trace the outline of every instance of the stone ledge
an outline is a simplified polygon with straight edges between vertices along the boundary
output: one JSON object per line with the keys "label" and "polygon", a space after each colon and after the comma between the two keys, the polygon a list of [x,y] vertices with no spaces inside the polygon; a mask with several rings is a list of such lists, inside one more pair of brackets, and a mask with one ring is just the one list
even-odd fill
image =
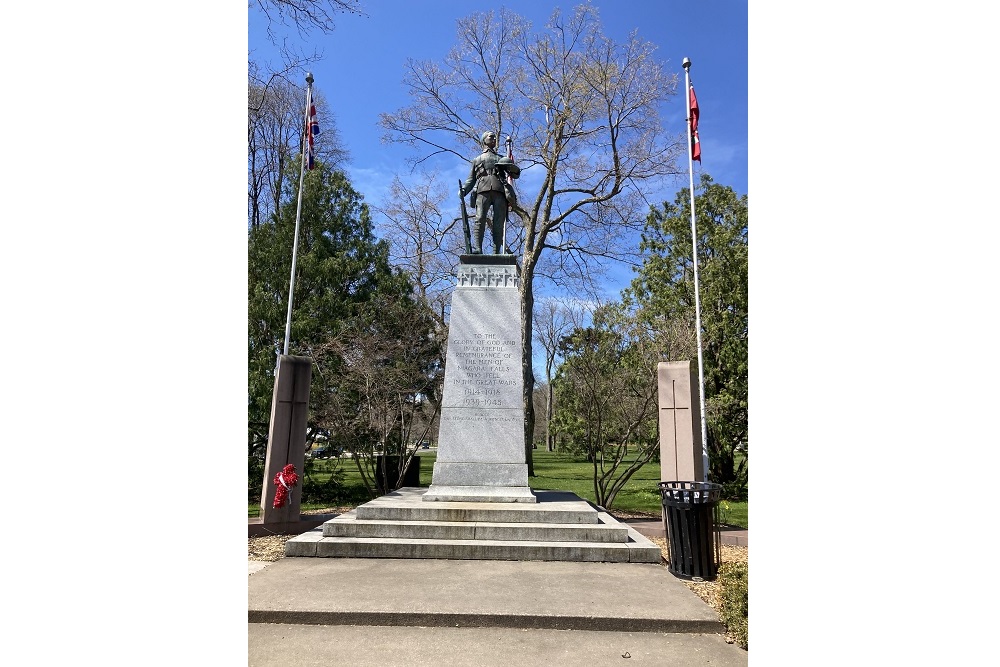
{"label": "stone ledge", "polygon": [[528,503],[535,504],[539,502],[528,486],[461,486],[432,484],[420,500],[428,502],[462,502],[485,503]]}
{"label": "stone ledge", "polygon": [[398,521],[357,519],[355,513],[348,513],[322,524],[323,537],[431,539],[512,541],[627,543],[629,536],[628,527],[617,523],[580,524],[518,523],[431,521]]}

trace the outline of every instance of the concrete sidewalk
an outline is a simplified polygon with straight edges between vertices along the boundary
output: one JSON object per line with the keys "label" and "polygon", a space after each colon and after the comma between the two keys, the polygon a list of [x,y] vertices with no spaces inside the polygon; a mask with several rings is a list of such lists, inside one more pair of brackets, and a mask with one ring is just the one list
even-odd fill
{"label": "concrete sidewalk", "polygon": [[249,665],[504,665],[599,665],[630,658],[629,664],[747,666],[747,652],[725,642],[716,612],[661,565],[637,563],[607,563],[287,557],[252,570],[249,579]]}

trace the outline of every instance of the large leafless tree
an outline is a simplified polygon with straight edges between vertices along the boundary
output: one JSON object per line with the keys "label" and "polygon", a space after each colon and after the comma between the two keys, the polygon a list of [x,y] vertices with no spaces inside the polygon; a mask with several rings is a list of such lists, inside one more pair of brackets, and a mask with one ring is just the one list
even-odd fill
{"label": "large leafless tree", "polygon": [[249,3],[249,7],[255,8],[267,17],[269,26],[278,24],[293,28],[302,35],[307,35],[315,29],[325,34],[335,29],[335,16],[344,13],[364,16],[360,0],[254,0]]}
{"label": "large leafless tree", "polygon": [[449,298],[453,285],[455,259],[462,251],[459,235],[455,232],[458,220],[452,216],[448,189],[437,172],[421,172],[409,183],[404,184],[398,175],[393,178],[386,203],[374,208],[379,214],[379,236],[390,241],[390,255],[394,265],[406,270],[413,281],[416,294],[436,314],[442,333],[446,327]]}
{"label": "large leafless tree", "polygon": [[664,179],[678,173],[677,159],[685,153],[682,127],[667,131],[661,114],[677,87],[677,75],[668,73],[657,58],[654,45],[639,38],[635,31],[621,44],[604,36],[596,8],[583,4],[566,16],[557,9],[542,30],[536,32],[525,18],[505,9],[474,14],[457,21],[457,43],[441,62],[408,60],[403,79],[411,98],[410,105],[379,117],[387,140],[413,146],[417,162],[448,156],[467,161],[479,151],[480,133],[489,129],[514,139],[514,158],[522,169],[516,213],[521,225],[507,236],[513,253],[521,255],[522,363],[524,382],[525,450],[531,472],[531,436],[534,427],[532,355],[532,317],[535,277],[591,279],[604,260],[629,258],[636,249],[627,232],[641,230],[648,207],[644,195],[659,189]]}

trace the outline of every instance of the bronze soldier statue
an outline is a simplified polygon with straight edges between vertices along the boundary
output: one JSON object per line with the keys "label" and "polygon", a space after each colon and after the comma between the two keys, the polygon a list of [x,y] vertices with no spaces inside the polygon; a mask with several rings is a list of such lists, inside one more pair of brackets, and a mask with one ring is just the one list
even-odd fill
{"label": "bronze soldier statue", "polygon": [[487,219],[492,208],[492,240],[495,254],[503,254],[507,252],[504,246],[504,226],[507,218],[508,202],[514,204],[514,191],[507,181],[507,176],[513,179],[519,178],[520,170],[509,157],[500,157],[496,150],[498,136],[490,130],[482,134],[483,152],[472,160],[470,176],[461,187],[460,194],[461,198],[474,191],[474,205],[476,213],[476,222],[471,250],[471,254],[482,254],[482,247]]}

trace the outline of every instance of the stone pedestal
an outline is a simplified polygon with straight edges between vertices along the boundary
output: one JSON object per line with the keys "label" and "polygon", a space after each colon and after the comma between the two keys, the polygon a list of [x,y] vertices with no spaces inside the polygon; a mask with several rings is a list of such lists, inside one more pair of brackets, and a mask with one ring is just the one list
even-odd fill
{"label": "stone pedestal", "polygon": [[431,486],[422,497],[423,501],[488,502],[537,502],[528,485],[524,443],[523,378],[521,360],[521,323],[518,267],[514,255],[463,255],[452,300],[437,458],[433,469]]}
{"label": "stone pedestal", "polygon": [[657,367],[658,384],[661,481],[705,481],[701,433],[701,418],[697,371],[690,361],[660,362]]}

